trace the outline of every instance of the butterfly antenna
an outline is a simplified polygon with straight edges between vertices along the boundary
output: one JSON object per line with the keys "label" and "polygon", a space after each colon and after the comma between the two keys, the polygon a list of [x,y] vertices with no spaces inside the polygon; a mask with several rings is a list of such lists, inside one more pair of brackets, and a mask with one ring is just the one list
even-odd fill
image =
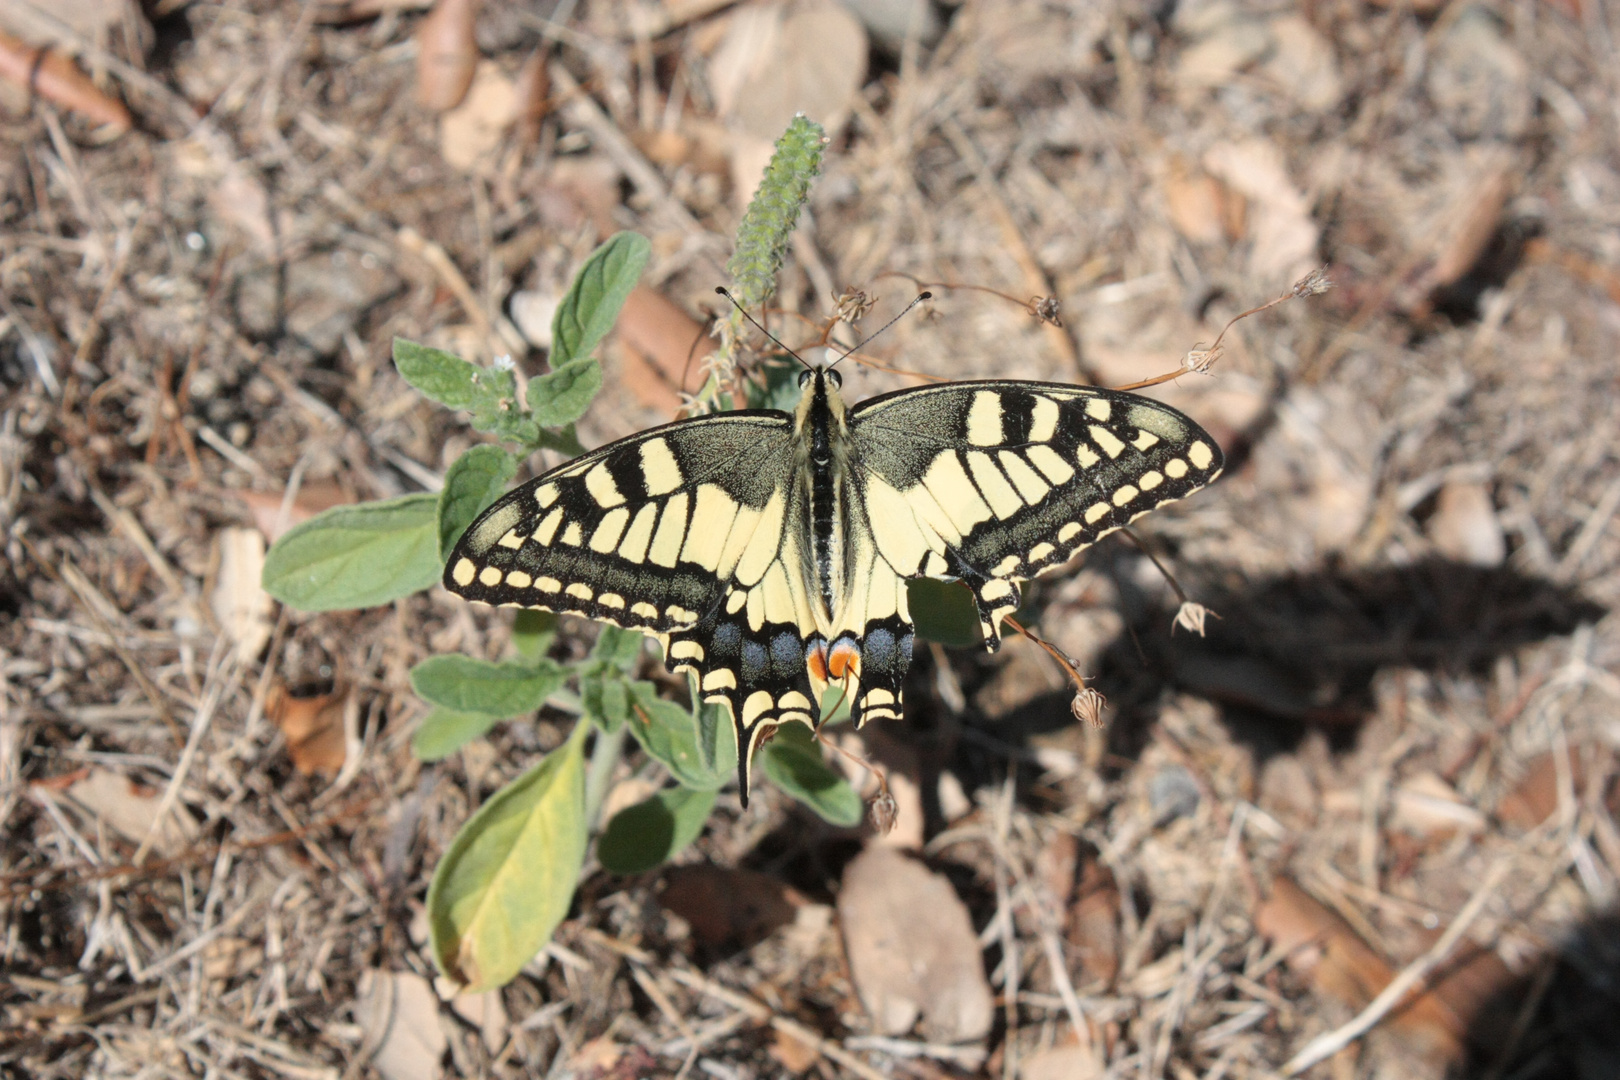
{"label": "butterfly antenna", "polygon": [[879,336],[908,314],[915,307],[932,298],[932,293],[928,291],[923,291],[904,309],[886,323],[880,329],[859,342],[827,366],[829,370]]}
{"label": "butterfly antenna", "polygon": [[812,366],[768,330],[746,310],[724,286],[717,286],[715,290],[717,294],[722,295],[732,303],[742,315],[764,335],[808,369]]}

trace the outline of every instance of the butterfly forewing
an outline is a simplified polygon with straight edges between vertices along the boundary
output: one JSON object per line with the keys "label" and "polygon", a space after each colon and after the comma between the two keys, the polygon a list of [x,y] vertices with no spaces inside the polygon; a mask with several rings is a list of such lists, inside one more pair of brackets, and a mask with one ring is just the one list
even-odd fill
{"label": "butterfly forewing", "polygon": [[1218,445],[1198,425],[1173,408],[1131,393],[1035,382],[989,381],[956,383],[899,392],[864,401],[850,412],[859,483],[880,553],[900,576],[951,576],[972,586],[988,645],[998,644],[1000,619],[1018,608],[1018,583],[1063,564],[1079,550],[1164,503],[1184,497],[1217,477],[1224,463]]}

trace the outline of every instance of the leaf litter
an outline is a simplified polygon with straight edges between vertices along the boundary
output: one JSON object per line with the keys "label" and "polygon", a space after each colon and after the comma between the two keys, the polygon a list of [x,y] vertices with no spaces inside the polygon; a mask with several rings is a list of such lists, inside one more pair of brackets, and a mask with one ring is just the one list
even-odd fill
{"label": "leaf litter", "polygon": [[[152,5],[63,23],[24,0],[4,92],[12,153],[0,155],[0,525],[0,793],[5,970],[0,1062],[31,1075],[126,1076],[145,1069],[310,1076],[565,1075],[1272,1076],[1310,1045],[1337,1045],[1321,1075],[1606,1076],[1620,1070],[1610,1017],[1620,840],[1615,731],[1620,475],[1612,410],[1619,200],[1612,13],[1601,6],[1343,5],[1290,13],[1223,2],[1180,5],[1167,23],[1126,6],[947,5],[901,26],[823,6],[573,3],[544,15],[478,4]],[[670,419],[697,377],[689,363],[772,109],[841,124],[769,318],[790,343],[851,284],[876,297],[870,329],[912,295],[888,270],[1061,299],[1067,330],[1034,327],[1021,306],[955,291],[867,348],[889,366],[943,376],[1138,382],[1207,344],[1228,318],[1326,261],[1335,290],[1239,324],[1212,370],[1149,389],[1207,423],[1234,463],[1222,483],[1143,529],[1192,599],[1214,613],[1202,638],[1170,630],[1182,603],[1134,547],[1108,542],[1035,591],[1042,632],[1082,663],[1108,701],[1106,733],[1076,723],[1033,651],[919,650],[897,741],[905,855],[765,795],[743,814],[732,791],[676,867],[618,879],[588,863],[579,902],[507,987],[478,1007],[434,993],[426,938],[406,925],[459,823],[563,736],[570,718],[548,710],[426,766],[408,748],[425,710],[405,673],[431,651],[505,658],[509,622],[427,591],[369,610],[267,620],[244,529],[273,536],[329,505],[430,492],[477,434],[404,387],[389,357],[393,337],[455,344],[481,363],[510,351],[524,379],[541,375],[552,298],[587,251],[620,226],[652,238],[654,261],[609,356],[604,396],[579,425],[586,446]],[[938,923],[943,975],[908,983],[906,933]],[[910,384],[876,368],[845,375],[859,396]],[[580,627],[565,627],[555,648],[584,654]],[[636,756],[616,782],[660,777]]]}

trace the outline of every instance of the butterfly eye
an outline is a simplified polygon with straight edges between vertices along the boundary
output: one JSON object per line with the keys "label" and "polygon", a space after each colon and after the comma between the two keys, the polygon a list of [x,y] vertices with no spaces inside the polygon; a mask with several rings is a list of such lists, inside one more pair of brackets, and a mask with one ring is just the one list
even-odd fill
{"label": "butterfly eye", "polygon": [[812,370],[807,368],[799,373],[798,378],[798,385],[801,390],[807,386],[814,374]]}
{"label": "butterfly eye", "polygon": [[841,389],[842,382],[840,373],[834,370],[828,370],[826,375],[834,389]]}

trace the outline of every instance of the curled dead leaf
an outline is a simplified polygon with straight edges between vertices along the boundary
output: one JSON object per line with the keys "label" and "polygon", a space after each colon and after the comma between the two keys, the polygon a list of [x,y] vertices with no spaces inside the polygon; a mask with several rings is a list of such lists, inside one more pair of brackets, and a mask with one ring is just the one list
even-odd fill
{"label": "curled dead leaf", "polygon": [[870,847],[846,867],[837,903],[853,983],[878,1032],[901,1035],[919,1023],[925,1036],[945,1042],[975,1041],[987,1035],[994,1017],[993,1000],[969,913],[947,879],[913,858],[889,846]]}
{"label": "curled dead leaf", "polygon": [[35,48],[14,37],[0,33],[0,76],[66,109],[71,110],[104,127],[109,138],[128,131],[132,125],[131,115],[123,104],[102,91],[65,55],[46,48]]}
{"label": "curled dead leaf", "polygon": [[618,337],[625,353],[624,380],[640,401],[649,408],[672,412],[680,406],[679,390],[699,359],[709,351],[704,328],[680,307],[653,289],[638,285],[627,299],[617,324]]}
{"label": "curled dead leaf", "polygon": [[478,64],[479,55],[474,34],[474,24],[482,0],[439,0],[417,28],[417,100],[425,108],[442,113],[461,103],[472,83]]}
{"label": "curled dead leaf", "polygon": [[292,764],[301,774],[309,775],[318,771],[333,776],[342,768],[346,755],[345,712],[350,704],[350,694],[341,692],[296,698],[283,686],[279,684],[272,689],[266,704],[266,713],[283,735]]}
{"label": "curled dead leaf", "polygon": [[685,919],[698,939],[709,946],[731,942],[751,946],[778,929],[795,922],[797,909],[808,903],[805,897],[778,879],[758,872],[702,864],[673,868],[665,874],[666,887],[658,900],[665,909]]}

